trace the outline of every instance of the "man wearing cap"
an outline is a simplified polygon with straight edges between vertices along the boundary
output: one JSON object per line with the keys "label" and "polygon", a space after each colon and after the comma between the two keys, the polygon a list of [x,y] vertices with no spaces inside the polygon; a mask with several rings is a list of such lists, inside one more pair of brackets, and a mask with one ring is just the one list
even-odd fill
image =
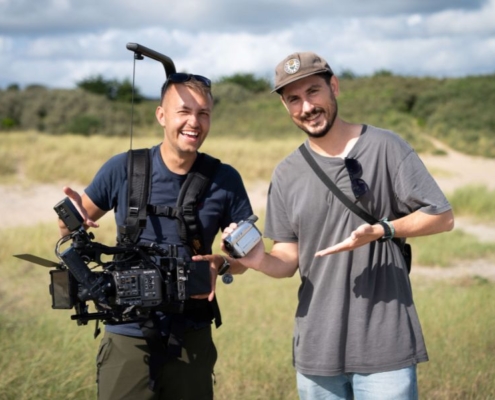
{"label": "man wearing cap", "polygon": [[[294,123],[309,136],[303,145],[316,163],[349,200],[380,222],[369,224],[347,207],[323,182],[297,149],[278,165],[273,174],[268,197],[265,230],[265,236],[275,240],[269,255],[261,242],[242,260],[242,264],[276,278],[292,277],[298,269],[302,280],[298,293],[299,303],[296,311],[293,344],[294,365],[297,371],[297,382],[300,399],[417,399],[416,364],[429,360],[413,300],[407,265],[401,251],[405,238],[439,233],[453,229],[454,219],[449,203],[413,149],[394,132],[371,126],[346,122],[339,117],[336,98],[339,94],[339,82],[326,61],[313,52],[289,54],[275,69],[275,88]],[[223,232],[228,235],[236,225],[232,225]]]}

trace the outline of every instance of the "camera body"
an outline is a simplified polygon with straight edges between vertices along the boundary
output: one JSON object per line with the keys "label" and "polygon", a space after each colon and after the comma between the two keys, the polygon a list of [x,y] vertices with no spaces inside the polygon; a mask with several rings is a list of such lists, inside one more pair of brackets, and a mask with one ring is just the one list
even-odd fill
{"label": "camera body", "polygon": [[[185,301],[193,295],[210,293],[211,289],[210,270],[208,261],[192,262],[178,256],[178,249],[176,245],[170,245],[166,250],[154,243],[127,244],[110,247],[93,241],[94,236],[86,231],[82,225],[83,220],[70,199],[66,198],[55,205],[54,209],[70,231],[71,245],[62,252],[58,253],[61,263],[57,269],[51,271],[50,293],[52,298],[52,309],[76,309],[76,314],[72,318],[83,324],[92,319],[97,319],[113,323],[135,322],[146,319],[151,311],[181,312]],[[88,313],[87,301],[93,301],[98,313]],[[101,259],[102,254],[113,255],[113,261],[103,263]],[[90,262],[102,267],[102,271],[94,271],[89,268]]]}
{"label": "camera body", "polygon": [[248,218],[238,223],[237,228],[229,235],[224,240],[224,244],[231,257],[236,258],[242,258],[262,239],[262,235],[255,225],[255,223],[258,219],[258,216],[253,215]]}

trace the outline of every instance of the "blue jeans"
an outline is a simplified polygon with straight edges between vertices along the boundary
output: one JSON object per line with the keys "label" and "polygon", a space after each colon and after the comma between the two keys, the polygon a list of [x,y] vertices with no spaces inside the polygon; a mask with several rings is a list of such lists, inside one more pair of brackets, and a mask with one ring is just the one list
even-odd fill
{"label": "blue jeans", "polygon": [[336,376],[326,376],[304,375],[297,372],[297,384],[300,400],[307,400],[418,400],[416,369],[416,365],[413,366],[398,370],[379,373],[365,374],[351,373],[343,374]]}

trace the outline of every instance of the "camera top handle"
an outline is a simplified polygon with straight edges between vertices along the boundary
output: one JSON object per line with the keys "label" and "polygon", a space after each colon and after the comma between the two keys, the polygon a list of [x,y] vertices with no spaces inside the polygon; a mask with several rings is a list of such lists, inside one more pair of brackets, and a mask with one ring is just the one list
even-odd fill
{"label": "camera top handle", "polygon": [[126,48],[129,50],[134,52],[136,57],[143,56],[143,55],[160,62],[163,64],[167,78],[171,74],[176,73],[176,69],[174,63],[171,58],[139,44],[135,43],[127,43]]}

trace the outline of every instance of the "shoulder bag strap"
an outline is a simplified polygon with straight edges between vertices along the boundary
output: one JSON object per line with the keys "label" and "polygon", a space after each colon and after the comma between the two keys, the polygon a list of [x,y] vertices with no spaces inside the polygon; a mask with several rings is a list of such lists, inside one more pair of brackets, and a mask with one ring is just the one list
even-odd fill
{"label": "shoulder bag strap", "polygon": [[371,225],[375,224],[379,222],[376,218],[372,216],[359,207],[348,198],[334,183],[323,171],[319,166],[315,160],[311,155],[303,143],[299,148],[300,151],[307,162],[313,170],[322,181],[333,193],[339,200],[353,212]]}
{"label": "shoulder bag strap", "polygon": [[[344,194],[322,170],[311,155],[303,143],[299,148],[302,155],[313,170],[322,181],[334,194],[339,200],[353,212],[372,226],[380,221],[366,212],[354,203]],[[411,258],[412,260],[411,246],[404,241],[398,238],[393,238],[392,240],[399,248],[405,259],[408,273],[410,273],[411,267]]]}

